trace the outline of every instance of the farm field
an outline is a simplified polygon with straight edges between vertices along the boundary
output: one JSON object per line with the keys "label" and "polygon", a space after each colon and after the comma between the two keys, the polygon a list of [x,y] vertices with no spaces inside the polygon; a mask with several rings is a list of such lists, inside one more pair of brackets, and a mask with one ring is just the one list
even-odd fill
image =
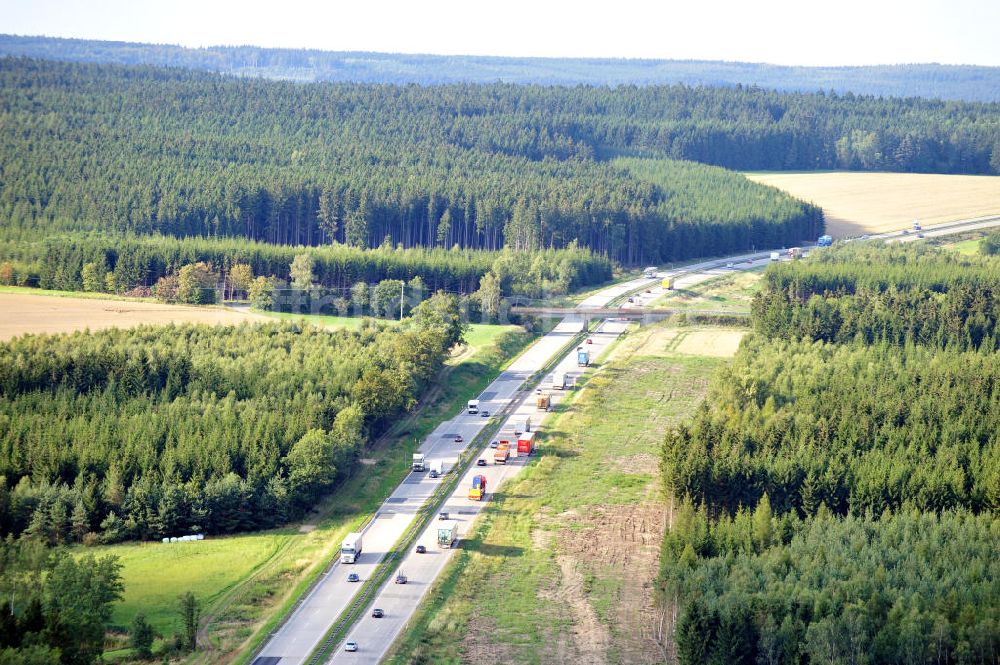
{"label": "farm field", "polygon": [[[464,351],[448,362],[437,388],[429,393],[411,416],[403,419],[369,449],[357,470],[304,520],[281,529],[177,544],[131,543],[74,550],[82,554],[115,554],[121,559],[125,589],[123,602],[115,605],[112,627],[120,630],[128,627],[137,612],[142,611],[161,636],[168,639],[181,627],[176,598],[191,590],[201,603],[203,617],[200,641],[212,647],[191,655],[186,662],[199,663],[233,662],[238,653],[245,652],[255,635],[266,635],[283,610],[317,574],[337,549],[342,538],[376,508],[408,469],[411,442],[424,437],[445,416],[485,386],[493,375],[532,338],[524,334],[509,336],[515,326],[475,326],[469,333]],[[107,656],[115,659],[126,652],[112,652]]]}
{"label": "farm field", "polygon": [[[541,431],[541,455],[511,485],[502,487],[452,563],[446,569],[387,662],[395,664],[415,662],[500,664],[508,662],[661,663],[665,655],[659,639],[663,609],[656,602],[653,591],[668,508],[659,489],[657,453],[664,428],[689,416],[702,400],[712,372],[726,361],[707,338],[699,337],[698,355],[667,349],[680,331],[661,325],[636,330],[624,338],[600,371],[584,376],[582,389],[571,404]],[[615,450],[610,464],[608,448]]]}
{"label": "farm field", "polygon": [[95,330],[115,327],[126,328],[144,324],[190,323],[223,324],[235,324],[248,320],[267,320],[257,314],[218,307],[196,307],[144,301],[70,297],[54,297],[60,294],[39,294],[36,289],[5,288],[0,294],[0,311],[5,312],[0,324],[0,342],[28,333],[63,333],[86,329]]}
{"label": "farm field", "polygon": [[796,197],[823,207],[828,233],[837,239],[869,233],[878,233],[909,228],[915,218],[923,224],[933,224],[1000,213],[1000,176],[841,172],[791,173],[746,173],[749,179],[781,189]]}

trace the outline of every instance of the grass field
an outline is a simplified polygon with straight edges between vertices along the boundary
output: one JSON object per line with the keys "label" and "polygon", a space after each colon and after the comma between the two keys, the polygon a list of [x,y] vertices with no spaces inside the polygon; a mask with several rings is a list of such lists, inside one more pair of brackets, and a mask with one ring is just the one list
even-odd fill
{"label": "grass field", "polygon": [[698,309],[744,311],[749,311],[751,302],[760,287],[761,274],[766,266],[746,270],[739,270],[684,288],[677,288],[666,292],[652,303],[650,307],[657,307],[683,309]]}
{"label": "grass field", "polygon": [[503,663],[661,663],[665,655],[658,639],[661,611],[652,595],[667,511],[657,483],[657,455],[664,428],[690,415],[704,396],[711,373],[727,360],[666,350],[677,330],[657,325],[630,333],[598,371],[587,374],[574,401],[541,429],[540,455],[521,475],[501,488],[436,584],[387,661],[395,665],[418,662],[498,664]]}
{"label": "grass field", "polygon": [[[97,553],[118,555],[123,565],[124,601],[116,605],[112,622],[114,628],[127,628],[137,612],[142,611],[162,636],[169,638],[179,627],[177,596],[191,590],[201,602],[203,620],[200,641],[210,647],[187,658],[190,663],[230,662],[253,641],[265,637],[274,623],[337,550],[344,535],[358,526],[372,512],[407,473],[412,445],[431,431],[441,419],[458,411],[467,399],[481,391],[489,381],[529,340],[527,334],[508,340],[503,349],[495,344],[502,333],[517,329],[512,326],[477,326],[468,336],[470,344],[450,361],[441,380],[413,415],[402,420],[366,452],[366,463],[358,465],[354,474],[301,523],[271,531],[185,543],[135,543],[96,548]],[[96,551],[79,547],[80,554]]]}
{"label": "grass field", "polygon": [[752,180],[777,187],[798,198],[815,203],[824,209],[828,233],[837,238],[909,228],[915,218],[925,225],[1000,213],[1000,176],[979,176],[924,174],[838,172],[817,172],[813,173],[755,173],[745,174]]}

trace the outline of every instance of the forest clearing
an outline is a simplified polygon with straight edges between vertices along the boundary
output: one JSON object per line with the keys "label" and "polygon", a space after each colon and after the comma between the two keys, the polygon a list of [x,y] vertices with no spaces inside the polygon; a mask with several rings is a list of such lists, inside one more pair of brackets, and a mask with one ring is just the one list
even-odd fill
{"label": "forest clearing", "polygon": [[752,181],[777,187],[800,199],[813,202],[824,210],[827,231],[834,239],[910,228],[914,218],[927,225],[1000,214],[1000,176],[988,176],[896,173],[835,172],[788,173],[746,173]]}

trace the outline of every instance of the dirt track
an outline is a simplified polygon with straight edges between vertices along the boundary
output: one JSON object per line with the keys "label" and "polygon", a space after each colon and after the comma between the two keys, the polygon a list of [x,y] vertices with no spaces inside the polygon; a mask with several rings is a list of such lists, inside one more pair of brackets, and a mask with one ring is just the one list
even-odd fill
{"label": "dirt track", "polygon": [[747,174],[749,179],[784,190],[798,198],[815,203],[824,209],[828,233],[837,238],[897,230],[910,227],[914,219],[929,224],[1000,214],[1000,176],[979,176],[924,174],[835,172],[831,173],[787,173]]}
{"label": "dirt track", "polygon": [[234,324],[249,320],[266,320],[258,315],[214,307],[195,307],[163,304],[159,303],[65,297],[16,293],[0,293],[0,340],[8,340],[27,333],[61,333],[87,329],[94,330],[115,327],[125,328],[143,324],[191,323]]}

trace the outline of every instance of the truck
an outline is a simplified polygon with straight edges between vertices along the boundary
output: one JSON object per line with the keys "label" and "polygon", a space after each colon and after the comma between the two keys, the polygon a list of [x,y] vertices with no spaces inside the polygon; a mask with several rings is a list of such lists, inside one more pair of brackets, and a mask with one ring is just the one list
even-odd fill
{"label": "truck", "polygon": [[429,471],[429,478],[436,478],[444,474],[442,469],[443,465],[442,460],[436,460],[431,463]]}
{"label": "truck", "polygon": [[566,374],[563,372],[557,372],[553,374],[552,385],[552,389],[557,390],[564,390],[566,387]]}
{"label": "truck", "polygon": [[770,261],[777,261],[781,258],[779,252],[771,252],[770,255]]}
{"label": "truck", "polygon": [[832,245],[833,241],[832,236],[828,235],[823,235],[818,238],[817,245],[820,247],[828,247]]}
{"label": "truck", "polygon": [[668,290],[672,290],[674,287],[674,277],[669,277],[661,280],[661,288]]}
{"label": "truck", "polygon": [[517,451],[518,455],[529,455],[535,450],[536,432],[532,431],[533,432],[525,432],[520,435],[517,442]]}
{"label": "truck", "polygon": [[479,413],[479,407],[480,403],[479,400],[473,399],[474,400],[469,400],[467,406],[467,410],[468,414],[473,415]]}
{"label": "truck", "polygon": [[551,396],[547,393],[544,392],[539,394],[536,398],[536,409],[542,411],[549,411],[551,407]]}
{"label": "truck", "polygon": [[437,540],[439,548],[446,549],[452,548],[458,538],[458,522],[454,520],[445,520],[438,523],[438,536]]}
{"label": "truck", "polygon": [[341,563],[350,564],[355,563],[362,552],[362,534],[358,532],[353,532],[348,534],[342,543],[341,552]]}
{"label": "truck", "polygon": [[475,475],[472,479],[472,485],[469,491],[468,496],[469,499],[479,501],[484,499],[486,492],[487,481],[485,475]]}
{"label": "truck", "polygon": [[494,464],[506,464],[510,455],[511,448],[509,442],[505,442],[497,446],[499,447],[494,452]]}
{"label": "truck", "polygon": [[654,266],[651,266],[644,269],[643,273],[646,278],[655,279],[658,274],[658,268]]}
{"label": "truck", "polygon": [[514,419],[513,432],[515,435],[519,435],[523,432],[530,431],[531,427],[531,421],[529,416],[519,416]]}
{"label": "truck", "polygon": [[913,223],[913,230],[916,231],[921,231],[922,227],[919,221],[920,220],[914,220]]}
{"label": "truck", "polygon": [[802,253],[801,248],[797,247],[793,247],[788,250],[788,256],[793,259],[800,258]]}
{"label": "truck", "polygon": [[421,472],[425,471],[426,459],[425,455],[421,453],[414,453],[412,457],[412,468],[411,466],[413,472]]}
{"label": "truck", "polygon": [[578,366],[583,367],[587,367],[589,364],[589,351],[585,349],[582,346],[577,348],[577,358]]}

